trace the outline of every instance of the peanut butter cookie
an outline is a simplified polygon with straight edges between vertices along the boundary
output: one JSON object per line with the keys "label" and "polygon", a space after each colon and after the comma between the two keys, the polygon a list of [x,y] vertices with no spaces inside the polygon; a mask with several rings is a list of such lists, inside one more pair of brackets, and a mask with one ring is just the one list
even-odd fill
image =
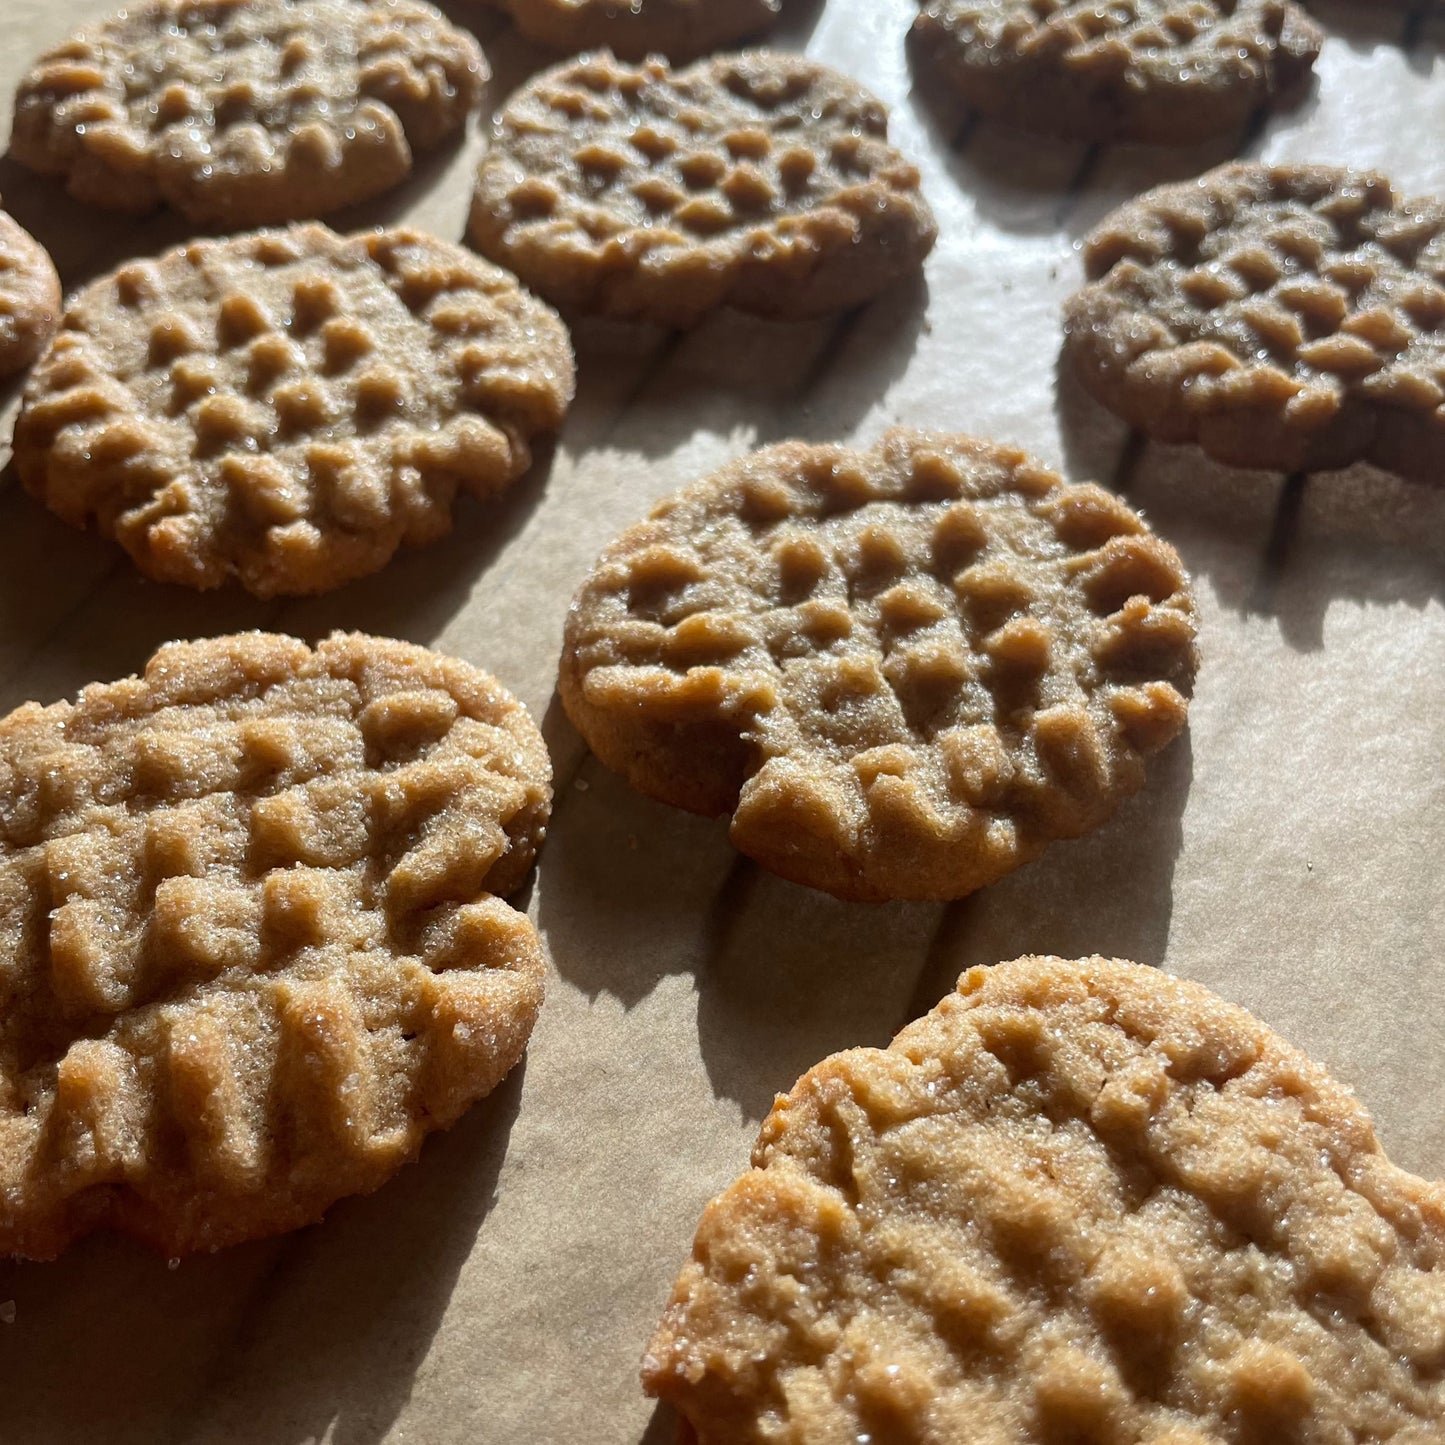
{"label": "peanut butter cookie", "polygon": [[113,1226],[175,1256],[313,1222],[338,1197],[371,1191],[503,1078],[521,1056],[541,1004],[544,963],[535,929],[500,898],[522,882],[544,833],[551,797],[548,754],[525,708],[484,672],[415,646],[340,633],[313,650],[293,638],[257,633],[161,648],[141,676],[85,689],[75,704],[27,704],[0,721],[0,1256],[51,1257],[92,1227]]}
{"label": "peanut butter cookie", "polygon": [[919,191],[919,172],[886,142],[886,109],[856,83],[803,57],[763,51],[715,58],[674,73],[659,58],[628,66],[601,52],[557,67],[528,82],[499,116],[496,140],[481,164],[470,226],[474,244],[556,304],[685,327],[723,303],[774,317],[802,317],[857,305],[919,267],[936,238],[932,216]]}
{"label": "peanut butter cookie", "polygon": [[77,199],[112,209],[141,213],[166,204],[198,224],[233,229],[316,216],[374,196],[399,183],[411,171],[413,152],[433,148],[459,129],[478,102],[488,72],[477,44],[423,0],[138,0],[107,18],[87,25],[38,59],[18,90],[10,150],[13,158],[42,173],[64,176]]}
{"label": "peanut butter cookie", "polygon": [[258,595],[317,593],[378,569],[402,546],[431,541],[448,531],[456,494],[490,495],[516,479],[530,464],[529,439],[558,427],[573,393],[571,343],[559,318],[504,273],[462,248],[409,229],[341,237],[317,224],[186,246],[153,260],[130,263],[80,292],[31,378],[15,433],[15,457],[24,485],[62,518],[81,527],[91,521],[121,544],[147,576],[203,589],[234,579]]}
{"label": "peanut butter cookie", "polygon": [[781,875],[849,899],[954,898],[983,886],[1037,855],[1048,842],[1094,829],[1143,781],[1145,758],[1182,730],[1196,664],[1193,596],[1177,555],[1116,497],[1095,486],[1071,486],[1018,451],[971,439],[898,430],[867,452],[789,442],[754,454],[666,500],[606,550],[576,597],[567,623],[559,693],[569,716],[600,759],[645,794],[705,814],[731,814],[735,846]]}
{"label": "peanut butter cookie", "polygon": [[553,49],[570,53],[604,48],[623,58],[638,60],[659,53],[678,63],[737,43],[769,28],[778,19],[780,0],[504,0],[517,29],[529,39]]}
{"label": "peanut butter cookie", "polygon": [[62,311],[61,282],[48,252],[7,213],[0,211],[0,378],[8,377],[30,365],[54,333]]}
{"label": "peanut butter cookie", "polygon": [[1091,140],[1130,140],[1161,144],[1185,144],[1242,127],[1259,106],[1281,104],[1296,97],[1306,83],[1323,42],[1323,33],[1293,0],[1127,0],[1107,6],[1080,0],[931,0],[914,23],[911,39],[917,51],[973,109],[1031,130]]}
{"label": "peanut butter cookie", "polygon": [[1233,465],[1290,471],[1339,467],[1364,459],[1414,479],[1437,481],[1445,458],[1445,205],[1438,200],[1404,200],[1379,174],[1320,166],[1237,164],[1218,169],[1195,181],[1157,188],[1113,213],[1088,239],[1084,253],[1090,283],[1067,304],[1065,344],[1085,385],[1099,400],[1141,430],[1164,441],[1197,441],[1211,456]]}
{"label": "peanut butter cookie", "polygon": [[965,974],[956,993],[882,1049],[840,1053],[809,1072],[763,1123],[750,1171],[710,1205],[642,1368],[646,1389],[679,1407],[704,1445],[800,1445],[853,1440],[941,1445],[1087,1441],[1094,1445],[1312,1445],[1372,1441],[1433,1445],[1445,1415],[1445,1189],[1392,1166],[1355,1096],[1249,1014],[1196,985],[1129,963],[1028,958]]}

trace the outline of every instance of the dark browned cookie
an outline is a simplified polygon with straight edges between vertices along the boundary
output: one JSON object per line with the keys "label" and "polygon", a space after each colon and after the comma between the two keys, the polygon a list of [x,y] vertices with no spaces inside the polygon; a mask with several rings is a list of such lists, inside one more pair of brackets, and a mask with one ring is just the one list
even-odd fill
{"label": "dark browned cookie", "polygon": [[505,4],[517,29],[531,40],[556,50],[574,52],[605,48],[622,58],[640,60],[651,54],[661,54],[678,63],[733,45],[771,27],[781,10],[779,0],[497,0]]}
{"label": "dark browned cookie", "polygon": [[478,101],[488,72],[476,43],[426,0],[137,0],[122,10],[86,25],[37,60],[18,90],[10,155],[39,172],[63,176],[76,198],[109,208],[142,213],[165,203],[199,224],[235,229],[321,215],[386,191],[410,173],[414,152],[431,148],[459,130]]}
{"label": "dark browned cookie", "polygon": [[1211,456],[1233,465],[1289,471],[1340,467],[1364,459],[1409,478],[1438,481],[1445,459],[1445,205],[1434,198],[1406,200],[1379,174],[1320,166],[1238,164],[1145,194],[1108,217],[1086,242],[1085,261],[1090,282],[1066,306],[1066,347],[1081,378],[1097,399],[1149,435],[1168,442],[1197,441]]}
{"label": "dark browned cookie", "polygon": [[887,1047],[838,1053],[806,1074],[763,1123],[749,1171],[709,1205],[642,1367],[645,1387],[683,1411],[701,1445],[1235,1445],[1439,1445],[1445,1433],[1445,1189],[1392,1165],[1354,1094],[1249,1014],[1199,986],[1128,962],[1031,957],[966,973],[956,992]]}
{"label": "dark browned cookie", "polygon": [[405,228],[343,236],[315,224],[189,244],[153,260],[131,262],[80,291],[30,380],[15,434],[15,460],[24,485],[66,521],[113,535],[148,577],[203,589],[235,579],[258,596],[316,593],[377,570],[403,546],[431,541],[448,531],[457,495],[487,496],[515,481],[531,463],[531,438],[558,427],[573,393],[571,344],[560,318],[503,272],[462,247]]}
{"label": "dark browned cookie", "polygon": [[141,676],[85,689],[75,703],[27,704],[0,721],[0,1253],[50,1259],[82,1232],[108,1225],[174,1256],[309,1224],[340,1197],[373,1190],[504,1077],[522,1055],[543,999],[541,943],[529,920],[501,900],[523,881],[544,834],[551,798],[548,754],[526,708],[483,671],[416,646],[339,633],[313,650],[294,638],[253,633],[161,648]]}
{"label": "dark browned cookie", "polygon": [[731,838],[740,849],[780,875],[851,899],[958,898],[1038,855],[1049,842],[1096,828],[1143,782],[1146,759],[1182,730],[1196,663],[1194,599],[1177,555],[1117,498],[1097,487],[1069,485],[1018,451],[964,437],[897,430],[868,451],[790,443],[761,450],[667,500],[606,550],[574,601],[566,629],[560,691],[567,713],[599,757],[642,792],[696,812],[732,815]]}
{"label": "dark browned cookie", "polygon": [[48,252],[7,213],[0,211],[0,378],[8,377],[30,365],[53,335],[60,320],[62,305],[61,282]]}
{"label": "dark browned cookie", "polygon": [[920,267],[937,234],[915,169],[887,140],[885,107],[854,81],[801,56],[759,51],[716,58],[674,73],[659,58],[629,66],[604,53],[582,57],[538,76],[519,91],[498,118],[497,135],[480,168],[469,233],[477,247],[559,305],[684,327],[723,303],[778,318],[809,316],[857,305]]}
{"label": "dark browned cookie", "polygon": [[1086,0],[932,0],[913,23],[912,40],[918,52],[971,108],[1031,130],[1086,139],[1182,144],[1241,127],[1259,106],[1287,101],[1302,89],[1322,45],[1323,33],[1293,0],[1130,0],[1108,5]]}

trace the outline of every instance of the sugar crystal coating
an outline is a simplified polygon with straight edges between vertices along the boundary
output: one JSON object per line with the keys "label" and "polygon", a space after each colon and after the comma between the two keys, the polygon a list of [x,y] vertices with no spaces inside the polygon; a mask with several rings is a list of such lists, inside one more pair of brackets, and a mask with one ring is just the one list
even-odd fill
{"label": "sugar crystal coating", "polygon": [[886,141],[887,110],[855,82],[802,57],[760,51],[714,58],[674,73],[660,58],[628,66],[604,52],[581,57],[537,76],[516,94],[499,117],[497,138],[480,165],[470,235],[480,249],[557,304],[687,326],[722,303],[774,316],[805,316],[856,305],[918,268],[936,236],[932,216],[919,191],[919,172]]}
{"label": "sugar crystal coating", "polygon": [[965,974],[956,993],[882,1049],[839,1053],[809,1072],[764,1121],[750,1171],[710,1204],[643,1365],[645,1387],[681,1409],[702,1445],[792,1445],[863,1440],[939,1445],[1055,1445],[1333,1445],[1369,1441],[1433,1445],[1445,1418],[1445,1189],[1391,1165],[1355,1097],[1252,1016],[1195,985],[1130,963],[1029,958]]}
{"label": "sugar crystal coating", "polygon": [[37,60],[18,90],[10,154],[38,172],[65,176],[72,195],[91,204],[137,213],[167,204],[195,223],[233,228],[318,216],[386,191],[411,172],[413,150],[431,149],[460,128],[478,102],[488,71],[476,43],[424,0],[138,0],[107,18],[86,25]]}
{"label": "sugar crystal coating", "polygon": [[1103,403],[1152,436],[1168,441],[1197,441],[1211,456],[1234,465],[1290,470],[1340,467],[1364,459],[1417,480],[1437,481],[1445,457],[1445,204],[1435,199],[1405,200],[1377,173],[1321,166],[1249,164],[1224,166],[1192,182],[1158,188],[1117,210],[1090,235],[1084,251],[1089,283],[1068,302],[1066,346],[1084,383]]}
{"label": "sugar crystal coating", "polygon": [[23,483],[63,519],[112,534],[148,576],[201,589],[234,579],[259,596],[319,592],[378,569],[402,546],[432,541],[449,530],[456,495],[488,496],[518,478],[530,464],[529,440],[558,427],[573,393],[574,371],[569,338],[556,314],[522,290],[513,278],[462,248],[405,228],[342,237],[317,224],[191,245],[127,265],[81,291],[29,382],[14,441]]}
{"label": "sugar crystal coating", "polygon": [[1028,129],[1083,139],[1184,144],[1243,126],[1258,107],[1292,99],[1308,77],[1323,41],[1323,33],[1294,0],[1119,0],[1106,6],[1085,0],[930,0],[913,25],[913,44],[971,107]]}
{"label": "sugar crystal coating", "polygon": [[340,1196],[373,1190],[508,1072],[521,1055],[541,1004],[543,964],[535,929],[500,898],[522,882],[544,833],[551,797],[548,755],[526,710],[490,677],[467,664],[406,644],[339,633],[312,650],[293,638],[256,633],[162,647],[141,676],[85,689],[76,703],[26,704],[0,723],[0,1255],[52,1258],[76,1235],[107,1224],[178,1255],[310,1223]]}
{"label": "sugar crystal coating", "polygon": [[62,306],[61,283],[48,252],[7,213],[0,210],[0,377],[9,375],[31,364],[59,325]]}
{"label": "sugar crystal coating", "polygon": [[1177,555],[1118,499],[1096,486],[1071,486],[1018,451],[964,437],[897,431],[869,451],[790,443],[762,450],[669,499],[605,550],[574,602],[566,629],[560,693],[567,712],[599,757],[645,793],[699,812],[730,813],[736,846],[781,874],[848,898],[955,898],[995,880],[1058,839],[1095,828],[1143,781],[1144,759],[1182,730],[1196,662],[1193,596]]}

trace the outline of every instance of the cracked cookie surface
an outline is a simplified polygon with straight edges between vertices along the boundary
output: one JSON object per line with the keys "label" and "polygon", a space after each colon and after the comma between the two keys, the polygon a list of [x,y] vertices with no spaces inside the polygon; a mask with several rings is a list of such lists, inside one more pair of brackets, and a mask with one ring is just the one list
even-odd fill
{"label": "cracked cookie surface", "polygon": [[1339,467],[1364,459],[1413,479],[1437,481],[1445,453],[1445,204],[1436,199],[1406,200],[1380,174],[1332,167],[1237,164],[1147,193],[1106,218],[1085,243],[1088,284],[1066,304],[1066,346],[1084,384],[1102,403],[1151,436],[1170,442],[1196,441],[1213,457],[1234,465],[1287,471]]}
{"label": "cracked cookie surface", "polygon": [[1096,141],[1126,140],[1183,145],[1244,126],[1259,106],[1283,103],[1304,88],[1324,37],[1303,9],[1289,0],[1129,0],[1106,6],[1076,0],[932,0],[914,23],[910,42],[942,79],[975,110],[1031,130]]}
{"label": "cracked cookie surface", "polygon": [[7,213],[0,210],[0,377],[6,377],[29,366],[53,335],[59,323],[63,304],[61,284],[53,262],[46,249]]}
{"label": "cracked cookie surface", "polygon": [[548,754],[526,708],[481,670],[414,645],[339,633],[313,649],[290,637],[256,633],[162,647],[141,676],[85,689],[75,703],[27,704],[0,721],[0,1253],[47,1259],[94,1226],[116,1227],[173,1256],[309,1224],[340,1196],[373,1190],[504,1077],[521,1056],[541,1004],[544,965],[536,930],[501,898],[521,884],[544,834],[552,794]]}
{"label": "cracked cookie surface", "polygon": [[688,60],[737,43],[769,28],[778,18],[781,0],[498,0],[505,5],[519,31],[529,39],[553,49],[571,52],[606,49],[625,59],[640,60],[651,54],[661,54],[676,62]]}
{"label": "cracked cookie surface", "polygon": [[568,613],[559,690],[567,713],[599,758],[645,794],[701,813],[732,814],[732,839],[742,851],[783,876],[851,899],[955,898],[995,880],[1058,840],[1098,827],[1143,780],[1145,759],[1182,730],[1196,664],[1194,599],[1178,557],[1126,505],[1100,487],[1069,485],[1018,451],[968,438],[895,430],[870,451],[792,443],[761,450],[667,500],[604,551]]}
{"label": "cracked cookie surface", "polygon": [[883,1049],[839,1053],[807,1073],[764,1122],[748,1173],[710,1204],[643,1365],[644,1385],[684,1413],[702,1445],[808,1445],[829,1439],[989,1445],[1086,1440],[1096,1445],[1320,1445],[1369,1440],[1431,1445],[1445,1416],[1445,1191],[1390,1164],[1355,1096],[1255,1018],[1199,986],[1130,963],[1033,957],[968,972],[954,994]]}
{"label": "cracked cookie surface", "polygon": [[422,0],[139,0],[107,18],[85,26],[38,59],[18,89],[10,155],[42,174],[64,175],[72,195],[93,205],[139,213],[167,204],[197,224],[235,229],[322,215],[387,191],[411,172],[413,152],[432,148],[463,127],[489,74],[475,42]]}
{"label": "cracked cookie surface", "polygon": [[530,438],[558,427],[573,393],[571,342],[559,318],[503,272],[463,248],[408,229],[339,236],[319,224],[189,245],[152,260],[132,262],[81,291],[30,380],[15,435],[15,459],[24,485],[66,521],[112,535],[149,577],[203,589],[234,579],[257,595],[318,593],[381,568],[400,547],[432,541],[447,532],[458,493],[483,497],[501,490],[530,466]]}
{"label": "cracked cookie surface", "polygon": [[855,82],[803,57],[760,51],[715,58],[675,72],[658,58],[633,66],[600,52],[559,66],[530,81],[500,113],[496,138],[480,167],[469,233],[477,247],[555,303],[675,326],[691,325],[723,303],[774,317],[802,317],[855,306],[919,267],[936,238],[933,218],[919,190],[918,170],[886,141],[887,110]]}

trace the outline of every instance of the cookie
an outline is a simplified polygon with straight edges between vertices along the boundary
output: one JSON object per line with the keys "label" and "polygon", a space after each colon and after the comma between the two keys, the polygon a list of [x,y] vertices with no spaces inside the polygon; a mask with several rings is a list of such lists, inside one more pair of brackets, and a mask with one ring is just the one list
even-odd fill
{"label": "cookie", "polygon": [[70,194],[90,204],[139,214],[168,205],[199,225],[235,229],[322,215],[387,191],[410,173],[414,151],[431,149],[459,130],[479,101],[489,71],[474,41],[423,0],[140,0],[83,28],[37,60],[18,88],[10,149],[13,158],[43,174],[65,176]]}
{"label": "cookie", "polygon": [[458,492],[482,497],[504,488],[530,466],[529,439],[558,427],[574,389],[573,360],[567,333],[556,314],[523,291],[512,278],[464,249],[408,229],[341,237],[317,224],[185,246],[151,261],[133,262],[79,292],[29,383],[15,433],[15,458],[25,486],[74,526],[92,522],[122,545],[146,576],[209,589],[233,578],[257,595],[317,593],[381,568],[401,546],[428,542],[447,532]]}
{"label": "cookie", "polygon": [[639,60],[658,53],[678,63],[737,43],[768,29],[778,18],[781,0],[505,0],[515,27],[528,39],[553,49],[571,53],[604,48],[625,59]]}
{"label": "cookie", "polygon": [[1213,458],[1239,466],[1291,471],[1339,467],[1364,459],[1413,479],[1437,481],[1445,454],[1445,202],[1403,199],[1379,174],[1321,166],[1235,164],[1187,183],[1161,187],[1123,206],[1098,227],[1084,246],[1089,283],[1066,304],[1066,346],[1081,379],[1095,398],[1149,435],[1168,442],[1197,441]]}
{"label": "cookie", "polygon": [[660,58],[632,66],[598,53],[550,69],[524,86],[498,117],[496,138],[480,167],[469,232],[477,247],[556,304],[685,327],[722,304],[782,319],[809,316],[858,305],[919,266],[936,238],[932,216],[919,190],[919,173],[886,141],[886,108],[856,83],[802,56],[755,52],[715,58],[674,73]]}
{"label": "cookie", "polygon": [[763,1123],[750,1171],[710,1204],[644,1363],[645,1387],[684,1412],[702,1445],[870,1440],[935,1445],[1083,1441],[1096,1445],[1310,1445],[1365,1440],[1431,1445],[1445,1416],[1445,1192],[1391,1165],[1355,1096],[1252,1016],[1198,986],[1128,962],[1029,958],[967,973],[952,996],[882,1049],[838,1053],[806,1074]]}
{"label": "cookie", "polygon": [[318,1218],[337,1198],[374,1189],[504,1077],[521,1056],[541,1004],[544,966],[536,930],[500,898],[521,884],[544,834],[551,798],[549,756],[526,708],[481,670],[414,645],[338,633],[313,650],[294,638],[253,633],[161,648],[141,676],[85,689],[75,704],[27,704],[0,721],[0,1256],[51,1257],[92,1227],[113,1226],[173,1256],[290,1229]]}
{"label": "cookie", "polygon": [[569,716],[601,761],[649,796],[704,814],[730,814],[737,848],[783,876],[848,899],[955,898],[995,880],[1058,840],[1096,828],[1144,778],[1144,760],[1182,730],[1196,664],[1194,599],[1177,555],[1118,499],[1096,486],[1069,485],[1018,451],[970,438],[893,430],[871,452],[790,442],[759,451],[665,501],[606,550],[578,593],[566,625],[559,694]]}
{"label": "cookie", "polygon": [[0,378],[7,377],[30,365],[54,333],[62,311],[61,282],[48,252],[6,212],[0,211]]}
{"label": "cookie", "polygon": [[1259,107],[1287,103],[1303,90],[1324,40],[1321,30],[1293,0],[1131,0],[1111,7],[1074,0],[932,0],[915,20],[910,40],[921,59],[974,110],[1033,131],[1095,141],[1131,140],[1159,144],[1185,144],[1243,127]]}

